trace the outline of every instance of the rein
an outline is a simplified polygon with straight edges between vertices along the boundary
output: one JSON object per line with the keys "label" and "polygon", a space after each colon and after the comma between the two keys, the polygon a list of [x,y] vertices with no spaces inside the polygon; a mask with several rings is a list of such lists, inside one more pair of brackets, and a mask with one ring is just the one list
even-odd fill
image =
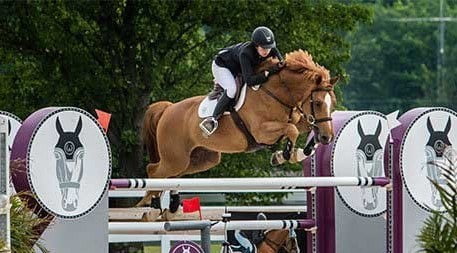
{"label": "rein", "polygon": [[[293,111],[297,110],[300,112],[300,116],[306,120],[312,127],[317,128],[316,124],[332,120],[332,117],[325,117],[317,119],[316,120],[316,116],[314,106],[314,101],[313,96],[314,92],[323,91],[328,92],[333,91],[333,88],[326,88],[322,87],[318,88],[312,90],[310,95],[307,97],[311,96],[310,103],[311,110],[311,114],[306,114],[303,110],[300,105],[291,105],[283,101],[277,96],[264,86],[260,86],[260,90],[261,90],[280,104],[285,107],[289,109],[289,113],[288,120],[289,124],[292,120]],[[280,73],[278,73],[281,83],[287,89],[287,93],[292,101],[294,101],[292,93],[289,88],[282,79]],[[300,100],[295,103],[301,102]]]}

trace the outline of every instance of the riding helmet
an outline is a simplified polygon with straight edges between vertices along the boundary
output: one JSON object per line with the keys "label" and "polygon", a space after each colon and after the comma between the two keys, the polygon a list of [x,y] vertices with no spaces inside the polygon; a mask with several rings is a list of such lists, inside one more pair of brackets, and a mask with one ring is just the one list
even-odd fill
{"label": "riding helmet", "polygon": [[276,45],[274,35],[272,31],[268,28],[264,26],[260,26],[255,29],[252,34],[251,39],[253,43],[257,46],[267,49],[276,47]]}

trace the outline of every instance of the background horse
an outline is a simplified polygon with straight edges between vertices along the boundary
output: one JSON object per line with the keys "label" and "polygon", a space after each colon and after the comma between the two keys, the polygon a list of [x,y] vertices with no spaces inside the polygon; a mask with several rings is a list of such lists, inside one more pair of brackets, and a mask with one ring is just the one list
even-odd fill
{"label": "background horse", "polygon": [[290,237],[290,230],[285,229],[283,230],[272,230],[265,233],[265,237],[263,241],[258,245],[257,249],[258,253],[276,253],[280,252],[291,253],[299,253],[300,251],[297,242],[296,237]]}
{"label": "background horse", "polygon": [[[317,134],[317,141],[326,145],[333,139],[333,128],[330,115],[335,105],[335,95],[333,91],[334,82],[330,79],[329,71],[313,61],[311,55],[304,51],[299,50],[287,54],[285,58],[285,67],[279,72],[271,77],[259,90],[247,89],[246,98],[243,106],[238,112],[244,123],[257,143],[272,145],[283,138],[288,140],[288,150],[292,153],[285,159],[293,162],[297,162],[305,158],[294,149],[295,143],[300,132],[308,132],[314,128]],[[243,132],[239,130],[232,118],[226,116],[220,117],[218,130],[209,137],[204,136],[199,126],[201,120],[197,113],[198,107],[205,96],[195,96],[173,104],[167,101],[153,103],[146,111],[143,123],[143,140],[147,148],[150,158],[150,162],[147,166],[147,173],[149,178],[160,178],[179,177],[208,170],[220,163],[221,153],[238,153],[248,151],[248,141]],[[158,196],[159,192],[148,192],[146,196],[139,202],[138,206],[150,205],[152,197]],[[257,70],[262,71],[277,63],[278,59],[270,59]]]}

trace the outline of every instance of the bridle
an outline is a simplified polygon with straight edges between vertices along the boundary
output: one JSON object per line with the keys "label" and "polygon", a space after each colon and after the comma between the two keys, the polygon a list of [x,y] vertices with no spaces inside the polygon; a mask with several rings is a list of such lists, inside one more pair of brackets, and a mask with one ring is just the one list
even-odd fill
{"label": "bridle", "polygon": [[[291,100],[293,105],[286,103],[264,86],[260,86],[260,90],[261,90],[271,97],[280,104],[285,107],[289,109],[288,123],[292,122],[293,118],[293,113],[298,110],[300,114],[300,118],[298,122],[302,119],[305,119],[310,126],[310,130],[319,128],[316,125],[323,122],[332,121],[332,116],[320,118],[316,118],[315,109],[315,103],[313,97],[314,93],[321,91],[329,92],[333,91],[333,86],[327,87],[319,87],[312,90],[309,96],[300,101],[295,101],[294,103],[294,98],[291,91],[282,78],[280,73],[278,73],[282,86],[280,87],[284,87]],[[311,115],[304,112],[300,104],[307,99],[307,98],[311,96],[310,101]]]}
{"label": "bridle", "polygon": [[288,240],[287,238],[282,244],[280,244],[270,239],[266,236],[265,235],[263,242],[275,252],[277,252],[281,249],[283,249],[287,252],[291,252],[291,250],[284,245],[286,245],[286,241],[291,239],[292,238],[288,236]]}
{"label": "bridle", "polygon": [[[320,123],[330,121],[332,121],[332,117],[331,116],[320,118],[316,118],[315,109],[315,104],[314,100],[313,95],[315,92],[323,91],[329,93],[332,91],[333,91],[333,87],[318,87],[320,88],[313,89],[311,92],[310,97],[311,95],[310,102],[311,114],[308,114],[306,117],[307,122],[309,123],[311,127],[317,128],[317,124]],[[305,117],[306,114],[303,113],[302,117]]]}

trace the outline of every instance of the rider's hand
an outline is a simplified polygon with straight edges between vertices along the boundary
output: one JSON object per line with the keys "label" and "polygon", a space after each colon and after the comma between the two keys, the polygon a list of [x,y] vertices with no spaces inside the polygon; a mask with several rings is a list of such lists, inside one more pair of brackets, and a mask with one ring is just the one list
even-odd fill
{"label": "rider's hand", "polygon": [[278,65],[274,65],[268,69],[269,75],[270,76],[279,72],[280,71],[280,67],[279,69]]}
{"label": "rider's hand", "polygon": [[277,63],[278,68],[281,69],[285,66],[285,61],[281,61]]}

